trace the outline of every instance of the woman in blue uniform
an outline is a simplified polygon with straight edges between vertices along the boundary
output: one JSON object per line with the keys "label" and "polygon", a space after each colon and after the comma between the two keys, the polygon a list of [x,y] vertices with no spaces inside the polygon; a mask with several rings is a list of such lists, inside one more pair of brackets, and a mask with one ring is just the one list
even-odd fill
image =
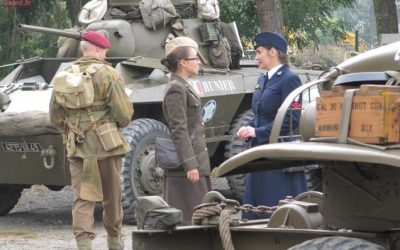
{"label": "woman in blue uniform", "polygon": [[[269,143],[269,139],[275,117],[279,108],[289,94],[295,89],[301,85],[300,78],[290,70],[288,65],[287,42],[284,37],[277,33],[273,32],[263,32],[256,35],[255,39],[256,59],[259,64],[259,68],[268,72],[260,75],[253,95],[252,108],[254,115],[254,119],[246,126],[241,127],[237,132],[237,136],[242,140],[251,140],[251,146],[256,146]],[[304,171],[292,172],[285,172],[280,169],[274,170],[250,173],[246,176],[246,185],[243,203],[255,206],[261,205],[272,206],[277,205],[279,200],[283,199],[289,195],[294,196],[307,190]],[[298,127],[300,116],[300,111],[298,110],[293,112],[292,117],[287,112],[281,131],[281,135],[288,135],[290,131],[290,122],[292,122],[292,129]],[[293,102],[292,107],[297,108],[301,106],[301,100]],[[261,218],[251,214],[246,214],[244,218],[250,219]]]}

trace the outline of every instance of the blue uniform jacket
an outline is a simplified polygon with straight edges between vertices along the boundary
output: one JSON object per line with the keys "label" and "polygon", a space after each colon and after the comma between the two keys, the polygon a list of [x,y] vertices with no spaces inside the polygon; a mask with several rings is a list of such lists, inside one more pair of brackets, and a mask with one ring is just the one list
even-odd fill
{"label": "blue uniform jacket", "polygon": [[[253,95],[252,107],[254,114],[254,118],[248,125],[255,127],[256,136],[252,141],[252,146],[255,146],[268,143],[274,120],[279,108],[286,98],[293,90],[301,85],[300,78],[289,70],[288,66],[284,65],[270,78],[265,87],[265,74],[261,75]],[[246,184],[243,202],[245,204],[273,206],[278,204],[279,200],[283,199],[288,195],[294,196],[307,190],[306,182],[303,171],[295,172],[284,172],[280,169],[276,170],[272,170],[249,173],[246,178]],[[285,117],[281,130],[281,135],[287,135],[290,131],[290,113],[288,112]],[[300,110],[293,111],[292,120],[293,129],[298,127],[300,116]],[[249,219],[257,219],[269,217],[265,215],[258,215],[245,213],[242,218]],[[300,107],[301,99],[292,103],[292,107]]]}
{"label": "blue uniform jacket", "polygon": [[[268,81],[265,87],[265,75],[261,73],[253,95],[252,104],[252,108],[254,115],[254,119],[247,124],[254,127],[256,136],[252,142],[252,146],[260,145],[268,143],[274,120],[279,108],[289,94],[295,89],[301,85],[301,80],[297,75],[290,71],[288,65],[283,65]],[[287,135],[290,130],[290,115],[288,111],[284,120],[281,130],[281,135]],[[292,129],[297,128],[299,124],[300,116],[300,110],[293,111],[292,120]],[[301,102],[301,97],[291,106],[299,107]]]}

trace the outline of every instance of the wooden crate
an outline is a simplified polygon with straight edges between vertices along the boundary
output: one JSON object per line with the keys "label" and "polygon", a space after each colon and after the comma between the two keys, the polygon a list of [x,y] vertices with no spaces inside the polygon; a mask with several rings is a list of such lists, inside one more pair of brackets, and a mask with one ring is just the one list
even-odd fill
{"label": "wooden crate", "polygon": [[[362,85],[355,93],[353,97],[348,137],[366,143],[377,144],[396,143],[400,142],[400,87],[376,85]],[[327,92],[321,94],[321,97],[317,98],[316,133],[316,137],[338,137],[339,135],[342,109],[344,89],[339,87]]]}

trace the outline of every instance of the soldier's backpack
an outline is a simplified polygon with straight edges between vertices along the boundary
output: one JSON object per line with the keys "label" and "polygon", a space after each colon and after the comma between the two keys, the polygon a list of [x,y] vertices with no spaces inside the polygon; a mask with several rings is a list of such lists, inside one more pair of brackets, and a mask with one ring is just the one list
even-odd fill
{"label": "soldier's backpack", "polygon": [[145,27],[151,29],[156,30],[167,25],[171,19],[177,17],[176,9],[170,0],[143,0],[139,3],[139,7],[144,23]]}
{"label": "soldier's backpack", "polygon": [[172,229],[183,221],[182,211],[178,209],[169,206],[161,197],[157,196],[143,196],[138,198],[137,221],[137,225],[138,229],[157,229],[168,230]]}
{"label": "soldier's backpack", "polygon": [[78,65],[71,65],[71,71],[65,70],[58,72],[54,77],[54,94],[56,103],[57,103],[64,107],[74,109],[86,108],[92,105],[94,100],[94,91],[92,81],[92,75],[98,70],[104,66],[104,64],[93,64],[88,67],[85,71],[81,72]]}
{"label": "soldier's backpack", "polygon": [[201,36],[203,41],[208,45],[208,51],[209,59],[213,67],[225,69],[228,69],[231,62],[231,51],[229,43],[226,37],[224,37],[223,31],[220,24],[219,20],[216,20],[212,22],[204,22],[204,24],[199,27]]}
{"label": "soldier's backpack", "polygon": [[214,67],[224,69],[228,69],[232,61],[231,58],[231,50],[228,41],[225,37],[219,36],[219,41],[215,42],[213,42],[210,46],[208,50],[209,57],[212,65]]}

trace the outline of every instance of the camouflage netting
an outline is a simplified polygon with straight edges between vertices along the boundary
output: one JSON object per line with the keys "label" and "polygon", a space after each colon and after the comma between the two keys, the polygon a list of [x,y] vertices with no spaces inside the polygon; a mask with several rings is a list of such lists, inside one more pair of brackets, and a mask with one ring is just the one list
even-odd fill
{"label": "camouflage netting", "polygon": [[8,113],[3,113],[0,117],[0,136],[7,136],[11,137],[20,136],[29,136],[45,134],[58,134],[59,132],[51,123],[48,113],[39,111],[30,111],[28,112],[16,113],[12,112]]}

